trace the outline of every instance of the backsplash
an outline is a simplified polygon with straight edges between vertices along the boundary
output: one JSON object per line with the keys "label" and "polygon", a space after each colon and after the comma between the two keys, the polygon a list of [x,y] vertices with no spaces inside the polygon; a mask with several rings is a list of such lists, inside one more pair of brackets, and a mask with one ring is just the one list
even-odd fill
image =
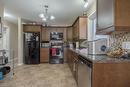
{"label": "backsplash", "polygon": [[130,42],[130,32],[113,32],[110,36],[109,42],[109,46],[112,47],[118,47],[116,46],[122,47],[122,42]]}

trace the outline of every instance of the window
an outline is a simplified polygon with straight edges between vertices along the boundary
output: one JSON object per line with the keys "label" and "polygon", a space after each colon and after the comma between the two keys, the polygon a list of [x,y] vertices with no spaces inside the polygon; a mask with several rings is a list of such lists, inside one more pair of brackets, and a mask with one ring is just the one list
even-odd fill
{"label": "window", "polygon": [[103,38],[107,38],[108,39],[109,38],[108,35],[96,35],[96,12],[93,13],[93,14],[89,16],[88,25],[88,41],[91,41]]}

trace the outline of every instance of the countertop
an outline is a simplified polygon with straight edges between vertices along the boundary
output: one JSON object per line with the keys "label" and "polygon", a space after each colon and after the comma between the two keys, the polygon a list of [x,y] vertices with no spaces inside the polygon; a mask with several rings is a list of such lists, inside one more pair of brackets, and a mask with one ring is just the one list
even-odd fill
{"label": "countertop", "polygon": [[85,59],[91,61],[93,63],[130,63],[130,59],[116,58],[111,58],[106,55],[88,55],[87,53],[83,53],[78,50],[72,48],[68,48],[71,50],[76,53],[77,53],[77,55],[81,56]]}

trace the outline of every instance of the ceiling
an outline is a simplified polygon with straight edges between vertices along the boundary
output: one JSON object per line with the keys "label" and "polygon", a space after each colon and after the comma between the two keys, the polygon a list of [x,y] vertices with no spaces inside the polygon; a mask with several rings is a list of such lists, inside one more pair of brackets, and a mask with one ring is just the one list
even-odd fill
{"label": "ceiling", "polygon": [[[10,17],[6,17],[7,20],[14,22],[16,22],[17,17],[21,17],[24,21],[29,22],[27,21],[34,22],[42,23],[42,19],[39,16],[40,13],[44,11],[44,8],[41,6],[48,5],[49,5],[49,8],[48,13],[49,13],[55,16],[55,20],[49,21],[49,25],[54,26],[68,26],[72,25],[72,24],[75,20],[77,17],[82,15],[84,10],[87,10],[82,6],[84,5],[84,1],[82,0],[0,0],[0,3],[3,3],[5,8],[5,13],[9,15],[10,15]],[[91,5],[94,0],[87,0],[89,1],[89,5],[88,8]]]}

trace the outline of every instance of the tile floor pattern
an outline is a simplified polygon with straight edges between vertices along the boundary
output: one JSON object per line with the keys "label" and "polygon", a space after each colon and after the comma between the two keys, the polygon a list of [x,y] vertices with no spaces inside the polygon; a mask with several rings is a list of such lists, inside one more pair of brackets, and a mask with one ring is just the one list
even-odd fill
{"label": "tile floor pattern", "polygon": [[20,66],[15,69],[15,74],[13,79],[11,80],[10,81],[8,77],[7,77],[2,81],[0,81],[0,87],[77,87],[76,83],[73,77],[68,65],[66,64],[52,64],[54,65],[46,64],[40,64],[38,65],[24,65]]}

